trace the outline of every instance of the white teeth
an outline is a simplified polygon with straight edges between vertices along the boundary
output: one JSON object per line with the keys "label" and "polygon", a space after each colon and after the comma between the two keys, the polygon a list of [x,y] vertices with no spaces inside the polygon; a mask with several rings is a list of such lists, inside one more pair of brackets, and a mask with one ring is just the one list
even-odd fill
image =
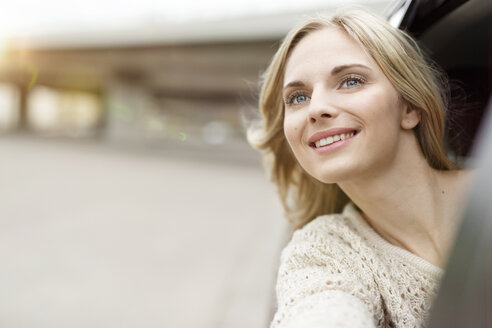
{"label": "white teeth", "polygon": [[355,131],[354,131],[350,133],[336,135],[321,139],[315,142],[315,147],[318,148],[327,145],[331,144],[338,141],[347,139],[355,135]]}

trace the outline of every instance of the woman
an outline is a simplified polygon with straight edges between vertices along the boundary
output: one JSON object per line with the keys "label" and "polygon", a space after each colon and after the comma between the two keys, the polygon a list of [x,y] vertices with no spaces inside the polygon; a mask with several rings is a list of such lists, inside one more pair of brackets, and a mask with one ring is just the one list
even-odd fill
{"label": "woman", "polygon": [[260,97],[262,124],[249,132],[249,141],[270,159],[272,179],[276,184],[288,218],[297,230],[282,254],[277,283],[278,308],[271,327],[419,327],[424,325],[443,272],[443,267],[456,230],[468,173],[458,169],[446,156],[443,146],[446,83],[424,59],[417,45],[408,35],[395,29],[376,16],[358,8],[343,11],[330,18],[311,19],[289,33],[278,50],[265,74]]}

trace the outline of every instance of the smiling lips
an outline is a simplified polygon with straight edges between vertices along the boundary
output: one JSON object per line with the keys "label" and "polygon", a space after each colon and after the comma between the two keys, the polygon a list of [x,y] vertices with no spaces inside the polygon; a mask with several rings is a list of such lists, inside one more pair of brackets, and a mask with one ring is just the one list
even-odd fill
{"label": "smiling lips", "polygon": [[314,134],[309,140],[309,146],[316,149],[325,146],[350,138],[357,134],[358,131],[354,129],[340,128],[331,129]]}
{"label": "smiling lips", "polygon": [[329,145],[340,140],[348,139],[350,137],[354,136],[355,132],[353,132],[351,133],[335,135],[332,138],[331,136],[320,140],[316,142],[315,143],[315,147],[318,148],[322,146]]}

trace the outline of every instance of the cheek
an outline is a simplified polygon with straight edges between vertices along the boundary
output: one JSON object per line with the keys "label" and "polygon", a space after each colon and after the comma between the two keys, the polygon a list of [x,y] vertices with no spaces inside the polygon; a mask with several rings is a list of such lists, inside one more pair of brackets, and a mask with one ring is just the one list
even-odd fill
{"label": "cheek", "polygon": [[399,128],[400,124],[400,106],[396,92],[380,87],[382,88],[375,89],[373,93],[369,94],[366,98],[366,105],[361,108],[365,108],[365,117],[369,123],[383,133],[388,130],[391,131]]}
{"label": "cheek", "polygon": [[365,118],[366,122],[367,136],[366,150],[376,156],[385,156],[393,154],[396,150],[401,132],[400,123],[400,116],[397,98],[390,97],[386,94],[381,94],[381,97],[375,99],[371,99],[371,105],[366,112]]}
{"label": "cheek", "polygon": [[299,141],[301,137],[301,132],[300,128],[296,122],[295,117],[293,117],[289,115],[284,118],[284,133],[288,142],[293,149]]}

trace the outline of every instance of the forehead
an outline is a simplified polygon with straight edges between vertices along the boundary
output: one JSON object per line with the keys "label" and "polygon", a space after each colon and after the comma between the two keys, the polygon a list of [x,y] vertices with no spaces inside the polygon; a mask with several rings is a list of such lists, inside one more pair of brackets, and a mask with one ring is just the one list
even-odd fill
{"label": "forehead", "polygon": [[309,33],[294,47],[286,63],[285,74],[284,78],[286,81],[297,77],[297,74],[313,72],[323,73],[337,66],[355,63],[363,64],[372,68],[376,68],[377,66],[373,59],[369,57],[358,43],[350,37],[343,31],[335,27],[326,27]]}

